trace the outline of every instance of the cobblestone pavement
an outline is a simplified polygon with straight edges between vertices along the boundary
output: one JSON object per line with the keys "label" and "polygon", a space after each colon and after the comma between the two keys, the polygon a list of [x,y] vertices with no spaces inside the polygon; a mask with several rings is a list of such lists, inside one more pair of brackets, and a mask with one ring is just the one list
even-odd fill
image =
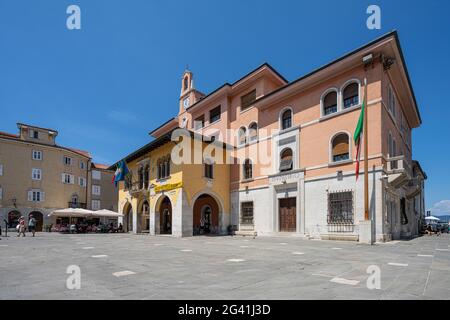
{"label": "cobblestone pavement", "polygon": [[[240,237],[198,237],[181,239],[161,236],[122,234],[66,235],[52,233],[38,233],[36,237],[18,238],[14,235],[0,240],[0,299],[450,299],[450,238],[448,234],[437,236],[426,236],[409,241],[397,241],[369,246],[351,242],[315,241],[292,237],[259,237],[255,239]],[[66,269],[72,265],[79,266],[81,273],[81,289],[69,290],[66,283],[69,276]],[[377,266],[381,272],[381,288],[371,290],[367,288],[368,266]]]}

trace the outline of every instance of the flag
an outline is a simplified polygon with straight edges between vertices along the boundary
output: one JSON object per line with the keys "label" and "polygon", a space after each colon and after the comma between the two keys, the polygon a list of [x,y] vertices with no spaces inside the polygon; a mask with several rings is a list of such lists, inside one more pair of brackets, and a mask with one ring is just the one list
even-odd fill
{"label": "flag", "polygon": [[113,179],[113,183],[114,181],[116,188],[119,181],[124,181],[126,176],[129,172],[129,170],[125,161],[123,160],[121,160],[117,165],[115,173]]}
{"label": "flag", "polygon": [[355,171],[356,176],[356,180],[358,180],[359,174],[360,162],[361,148],[363,132],[364,124],[364,119],[366,110],[366,101],[365,96],[364,98],[359,119],[357,125],[354,135],[354,141],[357,148],[356,163],[356,167]]}

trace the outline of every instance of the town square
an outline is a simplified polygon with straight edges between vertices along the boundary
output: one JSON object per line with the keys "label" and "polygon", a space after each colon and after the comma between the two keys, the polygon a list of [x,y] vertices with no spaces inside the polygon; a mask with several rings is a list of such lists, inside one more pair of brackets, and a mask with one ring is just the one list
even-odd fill
{"label": "town square", "polygon": [[[0,78],[0,302],[56,301],[81,306],[83,301],[103,301],[107,310],[132,310],[113,305],[110,300],[132,303],[138,299],[149,303],[145,309],[163,310],[184,319],[229,317],[276,318],[284,301],[290,313],[302,310],[295,301],[431,301],[450,300],[450,190],[448,108],[447,104],[450,34],[446,13],[450,6],[445,0],[431,0],[408,6],[401,1],[380,0],[370,4],[359,0],[322,1],[259,0],[238,1],[54,0],[0,0],[0,59],[3,63]],[[22,310],[10,304],[6,309]],[[317,305],[327,311],[338,310]]]}

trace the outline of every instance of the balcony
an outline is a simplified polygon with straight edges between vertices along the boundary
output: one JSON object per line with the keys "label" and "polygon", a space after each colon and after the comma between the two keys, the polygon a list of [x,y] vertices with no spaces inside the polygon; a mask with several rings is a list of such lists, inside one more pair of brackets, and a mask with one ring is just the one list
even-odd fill
{"label": "balcony", "polygon": [[386,167],[386,171],[388,178],[388,182],[393,186],[397,188],[401,187],[406,184],[410,182],[413,177],[413,173],[411,165],[409,161],[403,156],[398,156],[396,157],[392,157],[387,160]]}
{"label": "balcony", "polygon": [[130,194],[134,196],[139,194],[147,192],[148,188],[148,183],[146,183],[138,181],[133,181],[130,186],[127,186],[127,190],[131,193]]}
{"label": "balcony", "polygon": [[68,208],[72,208],[74,209],[76,208],[87,209],[87,205],[86,203],[74,202],[68,202]]}

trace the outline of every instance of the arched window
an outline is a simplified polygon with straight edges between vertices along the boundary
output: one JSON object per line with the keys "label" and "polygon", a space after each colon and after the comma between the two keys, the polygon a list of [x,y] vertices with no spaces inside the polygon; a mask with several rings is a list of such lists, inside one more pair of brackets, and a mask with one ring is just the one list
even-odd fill
{"label": "arched window", "polygon": [[244,180],[253,179],[252,164],[250,159],[246,159],[244,162],[243,168],[243,172]]}
{"label": "arched window", "polygon": [[77,194],[73,194],[71,197],[71,207],[73,208],[77,208],[78,206],[78,196]]}
{"label": "arched window", "polygon": [[189,82],[187,75],[184,79],[184,83],[183,87],[184,85],[184,90],[187,90],[188,88],[188,80]]}
{"label": "arched window", "polygon": [[256,122],[254,122],[249,125],[249,140],[250,142],[255,141],[258,139],[258,127]]}
{"label": "arched window", "polygon": [[206,158],[204,160],[204,177],[208,178],[209,179],[213,179],[214,177],[214,162],[212,159]]}
{"label": "arched window", "polygon": [[343,161],[348,160],[350,159],[349,142],[349,138],[348,134],[344,133],[342,133],[335,136],[332,141],[332,161],[335,162]]}
{"label": "arched window", "polygon": [[282,151],[280,155],[280,168],[279,168],[281,172],[293,170],[293,154],[292,149],[288,148]]}
{"label": "arched window", "polygon": [[241,145],[245,145],[247,142],[247,134],[246,129],[245,127],[241,127],[238,132],[238,144]]}
{"label": "arched window", "polygon": [[331,91],[324,97],[322,102],[323,104],[323,115],[327,115],[332,114],[338,111],[337,100],[338,102],[337,96],[337,92],[335,91]]}
{"label": "arched window", "polygon": [[348,84],[343,91],[343,108],[345,109],[359,104],[359,84],[355,82]]}
{"label": "arched window", "polygon": [[284,111],[281,118],[281,124],[282,130],[284,130],[290,128],[292,125],[292,113],[290,109]]}
{"label": "arched window", "polygon": [[169,155],[164,158],[164,171],[163,175],[165,175],[162,177],[166,178],[170,176],[170,155]]}
{"label": "arched window", "polygon": [[138,170],[139,187],[141,189],[145,186],[143,186],[144,184],[144,168],[142,167],[141,166]]}
{"label": "arched window", "polygon": [[149,165],[146,165],[144,169],[144,188],[147,189],[148,189],[149,183]]}
{"label": "arched window", "polygon": [[124,183],[125,189],[126,190],[131,190],[132,185],[132,181],[133,173],[131,169],[128,174],[125,177]]}

